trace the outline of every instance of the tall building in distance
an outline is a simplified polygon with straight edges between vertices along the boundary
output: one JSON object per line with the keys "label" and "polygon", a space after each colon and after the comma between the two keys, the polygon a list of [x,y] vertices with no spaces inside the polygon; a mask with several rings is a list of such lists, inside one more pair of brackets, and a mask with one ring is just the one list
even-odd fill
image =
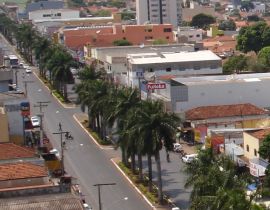
{"label": "tall building in distance", "polygon": [[160,24],[167,23],[171,24],[175,27],[179,26],[181,22],[181,1],[183,0],[136,0],[136,8],[137,24],[139,25],[144,24],[148,22],[154,24]]}

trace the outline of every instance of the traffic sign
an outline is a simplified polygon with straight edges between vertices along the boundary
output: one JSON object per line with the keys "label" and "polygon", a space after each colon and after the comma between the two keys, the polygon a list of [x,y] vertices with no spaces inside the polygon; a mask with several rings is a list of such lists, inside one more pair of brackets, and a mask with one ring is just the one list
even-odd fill
{"label": "traffic sign", "polygon": [[166,89],[166,84],[164,83],[148,83],[147,86],[148,91],[149,90],[162,89]]}

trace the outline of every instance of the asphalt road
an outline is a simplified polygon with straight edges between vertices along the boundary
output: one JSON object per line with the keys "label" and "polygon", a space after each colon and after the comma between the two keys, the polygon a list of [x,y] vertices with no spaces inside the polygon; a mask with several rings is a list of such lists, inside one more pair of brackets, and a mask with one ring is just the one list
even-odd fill
{"label": "asphalt road", "polygon": [[[105,150],[100,149],[89,137],[77,123],[74,119],[73,114],[81,112],[80,108],[67,109],[62,107],[36,77],[34,74],[26,75],[24,70],[20,69],[18,75],[18,87],[24,91],[24,86],[22,81],[34,81],[27,85],[28,97],[31,103],[32,107],[31,114],[39,114],[39,109],[32,106],[39,101],[50,101],[49,105],[44,110],[44,125],[47,135],[54,145],[60,152],[60,136],[51,134],[58,131],[58,124],[61,123],[63,131],[70,131],[75,140],[67,142],[67,148],[64,152],[65,156],[65,167],[67,172],[74,177],[74,182],[80,184],[84,195],[87,202],[92,206],[94,210],[98,209],[98,193],[97,188],[92,185],[102,183],[117,183],[113,186],[105,186],[101,188],[101,194],[103,210],[111,209],[120,210],[145,210],[152,209],[132,187],[111,162],[111,158],[116,157],[121,157],[120,152],[111,149]],[[168,163],[166,160],[166,155],[164,151],[161,151],[162,176],[163,180],[163,191],[173,200],[176,205],[182,209],[188,209],[189,203],[190,189],[185,189],[184,185],[187,176],[183,172],[184,165],[177,154],[171,153],[170,156],[171,161]],[[7,43],[3,43],[0,39],[0,45],[5,46],[6,52],[15,52]],[[154,181],[155,179],[155,162],[153,158],[153,163]],[[144,159],[144,166],[147,171],[147,163]]]}

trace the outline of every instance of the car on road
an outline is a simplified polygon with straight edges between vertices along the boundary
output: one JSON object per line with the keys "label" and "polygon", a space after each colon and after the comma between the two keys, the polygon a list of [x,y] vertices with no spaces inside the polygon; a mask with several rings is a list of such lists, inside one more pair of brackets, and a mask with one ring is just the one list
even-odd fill
{"label": "car on road", "polygon": [[183,151],[183,146],[179,143],[174,143],[173,146],[173,151],[175,152],[179,152]]}
{"label": "car on road", "polygon": [[26,68],[26,72],[27,74],[32,73],[32,70],[30,68]]}
{"label": "car on road", "polygon": [[198,154],[188,154],[182,157],[182,161],[185,163],[190,163],[198,157]]}
{"label": "car on road", "polygon": [[40,125],[40,117],[38,116],[32,116],[31,118],[31,122],[34,128],[35,127],[39,127]]}

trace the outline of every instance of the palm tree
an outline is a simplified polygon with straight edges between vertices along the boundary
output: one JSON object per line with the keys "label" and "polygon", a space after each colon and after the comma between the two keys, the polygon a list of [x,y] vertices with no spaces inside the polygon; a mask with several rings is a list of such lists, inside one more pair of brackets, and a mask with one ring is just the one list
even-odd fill
{"label": "palm tree", "polygon": [[158,199],[161,204],[163,200],[162,182],[161,169],[160,157],[160,153],[159,153],[163,146],[168,150],[172,150],[174,140],[174,136],[177,126],[179,122],[179,118],[174,114],[166,113],[164,111],[163,105],[158,101],[152,101],[148,100],[146,101],[142,101],[141,108],[137,112],[136,124],[134,125],[137,130],[140,131],[140,138],[143,139],[145,148],[144,147],[144,152],[148,153],[148,161],[150,185],[151,183],[152,172],[151,169],[151,156],[154,155],[156,163],[157,168],[158,188]]}
{"label": "palm tree", "polygon": [[49,53],[50,49],[51,43],[47,38],[41,37],[37,37],[34,44],[35,58],[38,62],[39,66],[40,74],[42,77],[45,77],[45,73],[44,69],[46,61],[48,58]]}
{"label": "palm tree", "polygon": [[56,47],[56,48],[53,54],[47,62],[47,67],[52,73],[53,86],[64,95],[65,100],[67,100],[67,91],[66,87],[67,83],[73,80],[73,76],[70,70],[70,68],[76,65],[75,62],[70,54],[68,54],[65,50],[60,47]]}

